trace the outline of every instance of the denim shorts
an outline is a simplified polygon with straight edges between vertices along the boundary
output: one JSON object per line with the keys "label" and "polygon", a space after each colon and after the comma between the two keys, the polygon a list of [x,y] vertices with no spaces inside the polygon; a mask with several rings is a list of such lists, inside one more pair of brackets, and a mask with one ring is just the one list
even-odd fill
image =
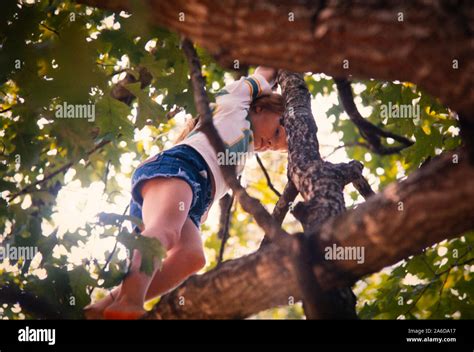
{"label": "denim shorts", "polygon": [[[173,147],[158,154],[141,164],[134,172],[132,178],[132,199],[130,205],[130,214],[142,220],[142,209],[143,199],[141,195],[141,191],[144,181],[159,177],[163,177],[167,178],[174,177],[179,178],[185,181],[190,185],[193,195],[193,200],[188,215],[199,230],[200,226],[200,219],[210,206],[212,189],[211,178],[211,173],[203,157],[196,150],[189,146],[181,144]],[[133,229],[139,233],[138,226]]]}

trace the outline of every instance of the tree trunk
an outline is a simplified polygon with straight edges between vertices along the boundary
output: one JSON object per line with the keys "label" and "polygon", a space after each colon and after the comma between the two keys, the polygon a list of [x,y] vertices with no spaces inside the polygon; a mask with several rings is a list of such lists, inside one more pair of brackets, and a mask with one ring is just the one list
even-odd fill
{"label": "tree trunk", "polygon": [[311,110],[311,96],[305,84],[303,75],[280,70],[278,79],[285,102],[284,123],[287,135],[289,159],[288,169],[289,177],[303,197],[304,202],[299,203],[295,216],[301,221],[305,233],[298,237],[299,252],[295,259],[295,265],[303,299],[303,303],[305,314],[308,319],[354,319],[358,317],[355,311],[356,298],[349,287],[337,288],[324,292],[319,282],[314,275],[313,270],[315,252],[312,243],[316,238],[311,238],[308,234],[318,228],[331,217],[338,215],[345,211],[345,205],[343,193],[344,186],[351,181],[342,170],[350,166],[346,164],[336,165],[322,161],[319,151],[319,144],[317,138],[317,126]]}

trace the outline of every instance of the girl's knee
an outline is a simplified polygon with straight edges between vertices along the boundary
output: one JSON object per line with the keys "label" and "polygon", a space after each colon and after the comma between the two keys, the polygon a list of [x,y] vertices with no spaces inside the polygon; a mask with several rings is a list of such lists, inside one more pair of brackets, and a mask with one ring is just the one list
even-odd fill
{"label": "girl's knee", "polygon": [[152,237],[158,239],[161,243],[166,249],[168,251],[177,245],[179,241],[181,230],[173,228],[153,227],[149,227],[144,230],[141,234],[147,237]]}

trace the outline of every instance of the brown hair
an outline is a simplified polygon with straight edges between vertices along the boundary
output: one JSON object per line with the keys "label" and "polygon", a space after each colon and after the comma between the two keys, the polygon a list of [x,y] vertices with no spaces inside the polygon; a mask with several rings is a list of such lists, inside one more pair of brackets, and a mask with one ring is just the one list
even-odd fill
{"label": "brown hair", "polygon": [[263,95],[253,100],[250,106],[250,109],[255,112],[257,107],[259,107],[263,110],[269,111],[278,114],[283,115],[285,109],[283,97],[279,94],[275,93],[272,93],[267,95]]}
{"label": "brown hair", "polygon": [[[267,95],[263,95],[253,100],[250,106],[250,111],[256,112],[257,106],[264,110],[283,115],[285,109],[283,97],[280,94],[272,93]],[[174,143],[175,145],[185,139],[189,133],[195,129],[199,121],[199,115],[186,121],[185,125],[176,139]]]}

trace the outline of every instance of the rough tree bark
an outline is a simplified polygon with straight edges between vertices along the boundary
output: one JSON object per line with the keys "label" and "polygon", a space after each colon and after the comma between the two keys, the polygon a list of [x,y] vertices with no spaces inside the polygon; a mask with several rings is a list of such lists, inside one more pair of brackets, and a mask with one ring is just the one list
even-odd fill
{"label": "rough tree bark", "polygon": [[288,175],[305,201],[298,204],[294,214],[301,221],[305,233],[298,237],[299,255],[296,264],[299,284],[302,289],[304,311],[307,318],[314,319],[354,319],[358,317],[355,311],[355,296],[349,287],[335,289],[324,292],[313,273],[313,238],[306,236],[309,232],[319,228],[327,219],[342,213],[345,209],[345,205],[343,193],[344,186],[352,180],[351,176],[357,173],[358,169],[353,172],[345,172],[355,164],[344,164],[336,165],[322,160],[319,151],[319,144],[317,138],[317,126],[311,110],[311,96],[305,84],[303,75],[280,70],[278,79],[285,102],[285,110],[284,121],[288,142]]}
{"label": "rough tree bark", "polygon": [[[425,248],[446,239],[454,238],[474,227],[474,168],[469,163],[464,152],[458,154],[459,163],[453,163],[453,154],[446,153],[411,175],[404,181],[391,184],[382,192],[372,196],[364,203],[324,223],[318,234],[319,241],[314,241],[317,250],[335,243],[342,246],[365,246],[365,261],[361,265],[351,261],[340,261],[319,265],[315,273],[322,288],[329,289],[348,286],[363,276],[377,271],[412,255],[419,254]],[[199,318],[210,319],[241,318],[280,305],[287,305],[290,299],[299,300],[301,296],[291,259],[275,245],[270,243],[255,253],[237,259],[224,262],[219,268],[202,275],[193,277],[162,299],[156,308],[154,318],[173,319]],[[185,304],[180,306],[180,297],[185,298]],[[403,212],[398,209],[401,201],[403,205]]]}
{"label": "rough tree bark", "polygon": [[[355,0],[351,1],[321,0],[245,1],[225,0],[180,0],[170,1],[148,0],[150,20],[183,34],[210,51],[223,67],[232,67],[236,59],[242,64],[258,64],[282,68],[297,72],[323,72],[334,77],[347,77],[350,73],[354,78],[409,81],[418,85],[434,96],[441,98],[443,103],[472,121],[474,117],[474,66],[473,54],[474,8],[470,1],[446,0],[416,0],[410,1],[388,0]],[[130,9],[129,0],[79,0],[78,2],[112,10]]]}

